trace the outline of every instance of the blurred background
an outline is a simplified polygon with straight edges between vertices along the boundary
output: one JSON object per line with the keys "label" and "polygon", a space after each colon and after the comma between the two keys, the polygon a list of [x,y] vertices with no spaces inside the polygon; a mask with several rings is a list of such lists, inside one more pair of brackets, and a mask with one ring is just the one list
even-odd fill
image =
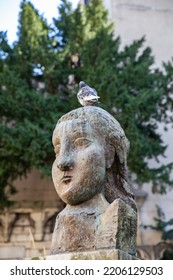
{"label": "blurred background", "polygon": [[173,259],[173,151],[172,147],[173,131],[173,27],[173,2],[169,0],[132,0],[128,1],[122,0],[59,1],[55,0],[44,1],[36,0],[5,0],[0,3],[0,162],[0,259],[30,258],[48,254],[50,249],[52,234],[56,216],[64,207],[64,203],[57,196],[51,178],[51,168],[54,158],[54,153],[51,140],[53,130],[59,117],[70,110],[79,107],[76,96],[79,81],[83,80],[98,91],[101,101],[100,106],[110,112],[120,123],[130,141],[131,146],[128,158],[129,180],[134,189],[138,210],[138,228],[137,245],[138,257],[144,259]]}

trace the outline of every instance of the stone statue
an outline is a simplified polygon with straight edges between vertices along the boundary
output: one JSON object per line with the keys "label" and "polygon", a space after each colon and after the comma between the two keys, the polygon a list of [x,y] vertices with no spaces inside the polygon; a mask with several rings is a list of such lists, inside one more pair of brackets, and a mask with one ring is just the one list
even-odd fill
{"label": "stone statue", "polygon": [[94,106],[86,106],[72,111],[60,118],[53,133],[53,141],[56,157],[52,169],[52,176],[55,188],[60,198],[66,203],[66,207],[61,211],[57,217],[53,236],[51,254],[56,254],[72,252],[95,251],[102,249],[114,249],[122,251],[134,256],[136,252],[135,244],[136,236],[136,205],[131,187],[128,182],[126,160],[129,144],[124,132],[120,125],[109,113],[102,109]]}

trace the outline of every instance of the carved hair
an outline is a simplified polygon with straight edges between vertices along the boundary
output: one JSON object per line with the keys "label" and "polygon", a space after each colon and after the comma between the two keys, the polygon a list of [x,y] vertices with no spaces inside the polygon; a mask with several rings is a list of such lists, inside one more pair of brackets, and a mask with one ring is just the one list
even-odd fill
{"label": "carved hair", "polygon": [[129,148],[129,142],[125,135],[125,134],[118,121],[106,111],[98,107],[92,106],[85,106],[71,111],[60,118],[57,125],[61,122],[74,119],[81,124],[82,123],[90,125],[93,130],[102,138],[102,142],[105,146],[105,156],[109,162],[106,167],[106,176],[104,186],[104,193],[105,197],[109,203],[113,202],[116,198],[120,198],[130,205],[135,209],[137,208],[135,203],[132,189],[128,181],[127,162],[127,155]]}

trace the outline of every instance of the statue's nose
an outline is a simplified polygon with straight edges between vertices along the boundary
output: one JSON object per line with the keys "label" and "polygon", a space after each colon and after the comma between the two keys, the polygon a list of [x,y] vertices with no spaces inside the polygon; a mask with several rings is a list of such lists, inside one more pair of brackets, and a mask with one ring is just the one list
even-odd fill
{"label": "statue's nose", "polygon": [[57,165],[58,168],[62,171],[66,171],[72,169],[74,165],[74,161],[70,155],[62,155],[59,159]]}

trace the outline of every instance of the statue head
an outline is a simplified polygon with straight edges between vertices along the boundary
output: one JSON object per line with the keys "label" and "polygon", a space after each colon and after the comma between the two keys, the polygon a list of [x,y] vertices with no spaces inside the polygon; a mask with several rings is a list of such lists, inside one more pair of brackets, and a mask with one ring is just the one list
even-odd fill
{"label": "statue head", "polygon": [[74,205],[79,204],[90,199],[96,195],[96,194],[103,193],[107,201],[110,203],[117,198],[121,198],[135,209],[135,204],[132,191],[127,179],[127,170],[126,161],[129,144],[124,132],[120,125],[109,113],[102,109],[97,107],[87,106],[72,111],[61,117],[57,124],[53,133],[53,141],[56,157],[52,169],[52,175],[55,188],[60,198],[67,204]]}

